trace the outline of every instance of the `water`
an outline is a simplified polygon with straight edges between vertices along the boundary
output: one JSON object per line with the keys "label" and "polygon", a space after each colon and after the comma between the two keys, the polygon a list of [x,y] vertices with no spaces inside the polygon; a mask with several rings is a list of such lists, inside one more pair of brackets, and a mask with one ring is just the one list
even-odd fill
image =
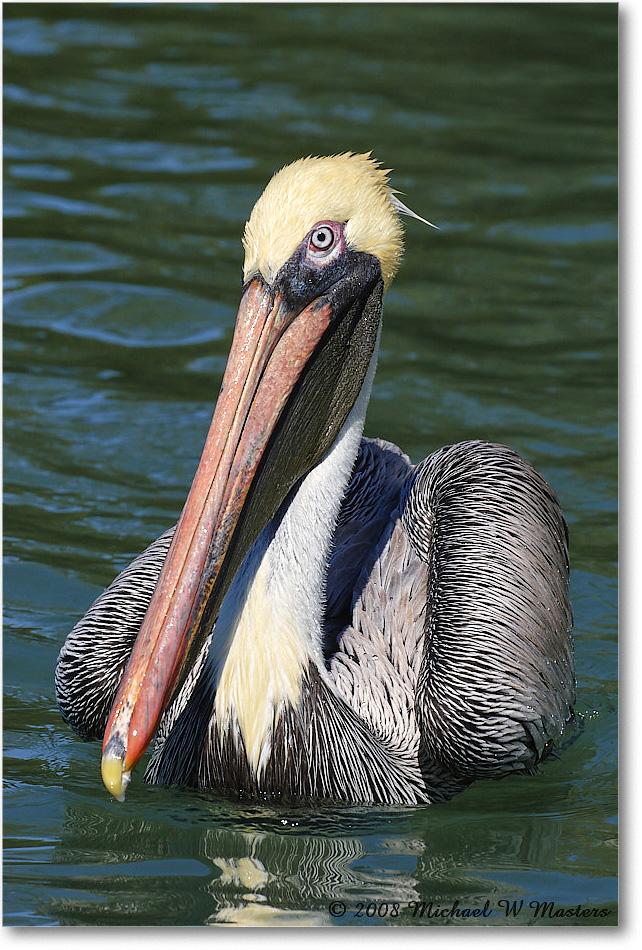
{"label": "water", "polygon": [[[348,925],[553,925],[570,921],[534,915],[531,900],[609,912],[601,918],[571,918],[572,926],[616,921],[616,5],[5,5],[5,361],[4,920],[13,925],[108,924],[302,923]],[[394,171],[394,184],[411,207],[440,226],[440,232],[408,220],[406,259],[387,300],[381,356],[366,432],[393,440],[417,461],[439,445],[476,436],[506,442],[530,457],[556,487],[570,522],[580,725],[536,777],[479,783],[447,805],[413,809],[242,805],[203,794],[147,787],[137,773],[124,806],[109,799],[99,780],[99,745],[82,743],[60,720],[52,687],[55,657],[70,627],[119,569],[177,518],[200,453],[228,349],[240,285],[242,225],[273,170],[301,155],[370,149]],[[418,901],[439,908],[490,906],[490,917],[412,917]],[[506,917],[501,901],[522,901],[521,915]],[[345,916],[329,915],[332,900],[346,904]]]}

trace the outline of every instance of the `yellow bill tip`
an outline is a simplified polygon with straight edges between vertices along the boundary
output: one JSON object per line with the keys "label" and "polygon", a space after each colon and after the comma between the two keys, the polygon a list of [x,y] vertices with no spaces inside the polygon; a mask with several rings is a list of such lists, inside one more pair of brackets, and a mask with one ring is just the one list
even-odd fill
{"label": "yellow bill tip", "polygon": [[112,755],[114,754],[106,753],[102,756],[101,769],[102,779],[105,786],[112,796],[122,803],[125,799],[125,794],[131,779],[131,771],[123,769],[124,762],[122,758]]}

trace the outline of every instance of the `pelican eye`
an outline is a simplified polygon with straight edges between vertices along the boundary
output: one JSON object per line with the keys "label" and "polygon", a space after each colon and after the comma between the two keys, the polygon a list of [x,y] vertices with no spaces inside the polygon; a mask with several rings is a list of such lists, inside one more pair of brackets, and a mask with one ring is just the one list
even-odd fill
{"label": "pelican eye", "polygon": [[312,233],[310,240],[311,248],[318,251],[326,251],[331,248],[335,240],[335,235],[332,229],[328,226],[324,225],[315,229]]}
{"label": "pelican eye", "polygon": [[307,240],[307,259],[318,264],[325,264],[339,254],[345,245],[343,237],[343,230],[340,224],[330,221],[317,224],[309,233]]}

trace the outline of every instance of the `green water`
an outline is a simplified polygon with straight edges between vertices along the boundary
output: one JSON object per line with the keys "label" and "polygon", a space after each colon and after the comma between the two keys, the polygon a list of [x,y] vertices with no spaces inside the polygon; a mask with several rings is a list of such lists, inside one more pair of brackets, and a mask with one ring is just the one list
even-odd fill
{"label": "green water", "polygon": [[[4,567],[4,921],[12,925],[271,923],[453,926],[614,924],[617,916],[616,691],[616,225],[617,5],[14,5],[4,6],[5,80]],[[415,809],[244,806],[203,794],[145,786],[137,773],[124,806],[110,799],[99,780],[99,744],[84,744],[62,723],[55,704],[53,670],[58,650],[73,623],[120,568],[177,518],[200,453],[228,350],[240,286],[242,225],[272,172],[297,156],[374,149],[411,207],[440,226],[439,232],[408,220],[406,258],[387,300],[379,367],[366,432],[390,439],[418,460],[440,445],[473,437],[507,442],[532,459],[558,490],[570,525],[580,723],[537,776],[478,783],[449,804]],[[611,912],[601,918],[540,918],[529,906],[531,900]],[[417,902],[448,909],[489,907],[486,918],[412,916]],[[506,917],[501,901],[524,901],[518,917]],[[328,913],[333,900],[347,905],[344,917]]]}

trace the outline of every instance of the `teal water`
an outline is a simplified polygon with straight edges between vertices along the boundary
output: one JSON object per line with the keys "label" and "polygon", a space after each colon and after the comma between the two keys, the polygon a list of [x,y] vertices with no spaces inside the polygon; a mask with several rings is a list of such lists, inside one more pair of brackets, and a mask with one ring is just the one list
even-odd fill
{"label": "teal water", "polygon": [[[4,7],[4,370],[4,922],[10,925],[289,923],[332,925],[612,925],[617,919],[617,648],[616,643],[617,369],[617,5],[12,4]],[[405,261],[387,300],[380,363],[365,431],[396,442],[416,461],[440,445],[474,437],[506,442],[532,459],[557,489],[570,525],[578,684],[578,726],[536,776],[479,783],[447,805],[411,809],[244,805],[199,793],[145,786],[138,773],[123,806],[108,798],[99,779],[99,745],[82,743],[61,721],[54,698],[53,667],[68,630],[117,571],[177,518],[196,466],[224,367],[239,295],[242,225],[273,170],[301,155],[370,150],[394,171],[393,182],[411,208],[440,226],[439,232],[408,220]],[[562,919],[534,914],[533,900],[605,915]],[[428,912],[458,906],[490,909],[490,916],[437,918]],[[516,918],[500,902],[524,901]],[[328,907],[339,900],[347,912],[332,918]]]}

